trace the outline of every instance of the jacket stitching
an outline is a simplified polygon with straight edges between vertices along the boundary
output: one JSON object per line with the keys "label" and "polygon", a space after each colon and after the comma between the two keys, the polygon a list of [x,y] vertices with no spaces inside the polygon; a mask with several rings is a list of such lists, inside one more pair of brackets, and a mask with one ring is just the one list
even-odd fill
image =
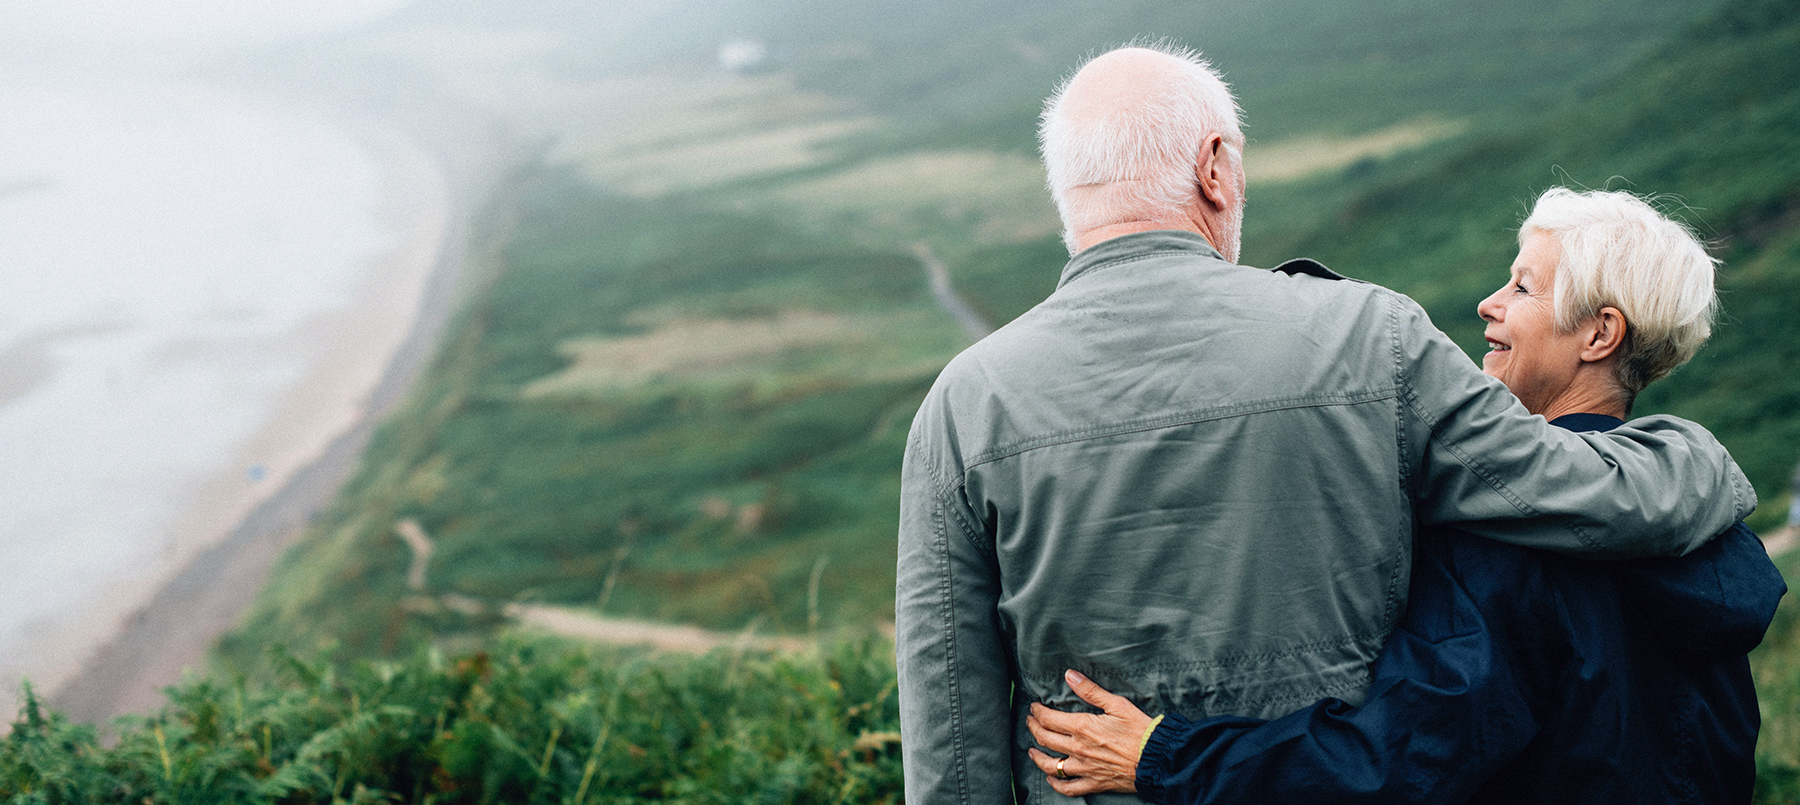
{"label": "jacket stitching", "polygon": [[1540,513],[1513,492],[1485,465],[1464,451],[1453,442],[1442,438],[1438,433],[1440,422],[1429,413],[1412,388],[1408,386],[1403,395],[1405,402],[1418,418],[1426,423],[1431,432],[1431,440],[1438,444],[1517,509],[1522,514],[1529,518],[1539,517]]}
{"label": "jacket stitching", "polygon": [[[1330,685],[1304,691],[1288,693],[1257,699],[1230,700],[1228,706],[1235,711],[1293,702],[1302,702],[1311,703],[1321,698],[1355,690],[1366,688],[1370,682],[1370,677],[1366,668],[1354,673],[1346,680]],[[1211,715],[1213,711],[1209,711],[1203,715]]]}
{"label": "jacket stitching", "polygon": [[924,458],[927,473],[931,480],[934,504],[941,512],[948,511],[947,517],[953,517],[965,539],[978,550],[989,551],[990,547],[984,539],[985,532],[969,519],[964,507],[955,505],[955,498],[964,487],[966,475],[959,473],[953,477],[946,477],[934,456],[921,448],[918,453]]}
{"label": "jacket stitching", "polygon": [[[1336,648],[1382,637],[1392,629],[1377,629],[1345,637],[1292,646],[1279,650],[1250,654],[1230,655],[1216,659],[1177,663],[1164,663],[1139,666],[1126,672],[1107,675],[1119,679],[1136,679],[1162,673],[1234,668],[1238,666],[1284,659],[1314,652],[1321,649]],[[1060,676],[1027,677],[1028,682],[1052,687],[1062,681]]]}
{"label": "jacket stitching", "polygon": [[1399,389],[1388,388],[1343,394],[1282,398],[1183,412],[1144,419],[1058,432],[1006,444],[976,455],[969,460],[965,470],[1015,455],[1046,447],[1132,433],[1143,432],[1282,410],[1354,405],[1394,398],[1398,395]]}
{"label": "jacket stitching", "polygon": [[[1410,566],[1412,544],[1417,527],[1416,516],[1408,507],[1404,512],[1395,534],[1403,561],[1397,563],[1389,581],[1383,618],[1391,632],[1404,591],[1400,589],[1399,582]],[[1409,457],[1404,403],[1396,398],[1394,407],[1396,444],[1396,464],[1401,488],[1411,497],[1413,492],[1413,475]],[[1390,336],[1390,348],[1393,361],[1393,382],[1396,388],[1404,387],[1403,353],[1401,348],[1397,299],[1387,295]]]}
{"label": "jacket stitching", "polygon": [[937,510],[933,526],[934,534],[933,541],[939,556],[942,603],[938,606],[944,643],[947,694],[953,751],[954,777],[957,783],[958,800],[965,804],[969,802],[971,782],[967,763],[966,741],[964,735],[956,629],[954,583],[949,551],[949,535],[944,526],[943,500],[934,498],[934,506]]}
{"label": "jacket stitching", "polygon": [[958,801],[968,805],[971,785],[966,753],[958,661],[955,609],[954,581],[949,546],[949,536],[945,521],[949,515],[945,499],[946,488],[940,466],[928,450],[919,449],[916,453],[924,462],[924,468],[934,488],[933,496],[932,541],[939,569],[940,602],[937,606],[944,648],[945,679],[952,748],[952,775],[956,782]]}
{"label": "jacket stitching", "polygon": [[1369,673],[1366,669],[1356,672],[1349,680],[1323,688],[1315,692],[1305,692],[1288,694],[1257,700],[1241,702],[1239,706],[1261,706],[1280,703],[1299,701],[1312,702],[1325,695],[1330,695],[1367,687],[1370,681]]}

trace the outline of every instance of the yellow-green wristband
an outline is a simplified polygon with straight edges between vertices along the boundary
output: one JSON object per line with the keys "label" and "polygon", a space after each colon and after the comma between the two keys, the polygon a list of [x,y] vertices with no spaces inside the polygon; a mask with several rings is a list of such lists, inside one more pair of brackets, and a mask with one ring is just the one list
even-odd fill
{"label": "yellow-green wristband", "polygon": [[1164,715],[1157,715],[1150,723],[1143,733],[1137,748],[1140,758],[1150,738],[1159,724],[1163,721]]}

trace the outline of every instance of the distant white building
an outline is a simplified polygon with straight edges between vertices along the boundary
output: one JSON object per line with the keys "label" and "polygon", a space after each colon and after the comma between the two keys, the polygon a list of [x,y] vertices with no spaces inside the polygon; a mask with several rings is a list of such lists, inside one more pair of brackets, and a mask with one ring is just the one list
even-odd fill
{"label": "distant white building", "polygon": [[726,72],[741,73],[757,67],[767,59],[767,49],[764,44],[758,41],[745,39],[737,39],[724,41],[720,46],[718,52],[719,67]]}

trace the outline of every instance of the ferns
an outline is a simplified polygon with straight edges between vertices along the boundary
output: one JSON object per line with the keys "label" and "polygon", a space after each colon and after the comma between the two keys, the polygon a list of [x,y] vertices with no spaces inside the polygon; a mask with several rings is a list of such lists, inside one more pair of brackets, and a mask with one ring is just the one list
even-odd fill
{"label": "ferns", "polygon": [[263,683],[192,680],[170,690],[168,704],[158,716],[121,719],[117,744],[106,748],[91,726],[71,724],[26,692],[24,711],[0,746],[0,803],[142,802],[147,803],[531,803],[728,802],[837,803],[899,800],[901,782],[891,653],[868,644],[841,647],[827,657],[736,656],[722,652],[703,658],[655,659],[623,653],[591,654],[553,643],[508,640],[495,651],[450,660],[427,650],[402,663],[356,663],[343,667],[272,651]]}

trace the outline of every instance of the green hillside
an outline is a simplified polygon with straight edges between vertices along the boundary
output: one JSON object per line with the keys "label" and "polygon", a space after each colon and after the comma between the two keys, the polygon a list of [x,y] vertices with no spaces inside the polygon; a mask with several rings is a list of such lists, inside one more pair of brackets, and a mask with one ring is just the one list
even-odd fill
{"label": "green hillside", "polygon": [[[360,474],[281,568],[224,655],[247,664],[263,644],[342,645],[356,655],[386,655],[431,639],[478,643],[521,601],[586,613],[770,633],[867,632],[891,617],[896,473],[909,416],[939,367],[969,340],[931,299],[917,248],[940,255],[976,309],[1001,324],[1050,290],[1064,255],[1034,160],[1031,123],[1042,97],[1088,50],[1141,35],[1176,35],[1210,51],[1237,81],[1259,142],[1325,161],[1311,181],[1283,178],[1257,198],[1253,222],[1341,220],[1343,213],[1397,170],[1379,145],[1333,172],[1335,152],[1357,149],[1356,131],[1454,153],[1459,134],[1570,101],[1691,20],[1695,6],[1655,0],[1557,10],[1375,0],[1326,12],[1296,0],[1183,8],[1144,2],[1102,12],[1072,1],[1031,8],[999,0],[905,8],[789,2],[694,9],[680,3],[625,27],[683,24],[620,58],[674,60],[657,75],[619,78],[575,57],[603,39],[581,7],[547,2],[499,10],[424,3],[388,26],[456,22],[561,26],[573,43],[552,55],[554,79],[591,103],[561,108],[552,160],[522,187],[518,224],[494,284],[470,303],[415,397],[376,437]],[[703,62],[725,34],[766,38],[772,58],[749,77],[719,78]],[[434,545],[424,588],[409,587],[410,551],[396,529],[413,522]],[[1249,233],[1251,256],[1300,238],[1301,228],[1275,235],[1264,222]]]}
{"label": "green hillside", "polygon": [[1623,188],[1664,196],[1664,204],[1712,241],[1725,262],[1718,279],[1725,314],[1713,340],[1691,364],[1646,390],[1635,413],[1667,412],[1694,419],[1714,429],[1751,476],[1765,505],[1751,523],[1765,530],[1778,526],[1786,510],[1786,481],[1800,453],[1800,376],[1800,323],[1790,307],[1800,296],[1800,59],[1800,11],[1778,0],[1734,2],[1720,15],[1679,35],[1633,70],[1562,112],[1467,144],[1441,159],[1397,168],[1320,224],[1270,237],[1279,253],[1313,255],[1349,273],[1406,291],[1474,355],[1484,349],[1474,305],[1498,285],[1515,249],[1512,233],[1536,192],[1553,185]]}
{"label": "green hillside", "polygon": [[[890,617],[896,474],[908,416],[940,365],[968,341],[930,297],[916,247],[937,253],[977,309],[1000,324],[1047,294],[1063,255],[1031,158],[1026,113],[1086,46],[1128,38],[1130,30],[1187,35],[1237,79],[1255,134],[1245,259],[1266,265],[1301,254],[1410,293],[1473,352],[1481,347],[1472,306],[1501,278],[1524,205],[1549,184],[1622,185],[1678,196],[1725,256],[1726,321],[1698,360],[1644,395],[1640,411],[1671,411],[1712,425],[1746,467],[1767,503],[1752,525],[1774,525],[1800,438],[1793,334],[1797,200],[1795,20],[1782,3],[1742,0],[1701,21],[1663,0],[1503,11],[1370,0],[1362,15],[1291,2],[1220,5],[1206,13],[1147,4],[1104,16],[1073,3],[1036,16],[998,1],[916,12],[854,5],[832,16],[799,1],[758,6],[777,57],[761,74],[723,81],[691,66],[640,82],[595,79],[600,106],[567,108],[560,155],[524,184],[518,227],[493,286],[471,302],[414,399],[377,437],[360,474],[278,573],[225,655],[247,663],[262,644],[341,644],[357,655],[388,655],[427,639],[474,641],[507,623],[506,606],[526,601],[613,616],[771,633],[868,632]],[[408,587],[409,551],[395,528],[411,520],[436,544],[425,588]],[[1434,131],[1398,148],[1356,151],[1381,120],[1460,122],[1377,128],[1376,134]],[[1299,175],[1258,174],[1258,148],[1322,165]],[[568,23],[573,10],[547,5],[512,13]],[[1572,63],[1569,44],[1594,39],[1594,59]],[[665,58],[713,40],[671,37]],[[1087,40],[1048,20],[1095,23]],[[598,115],[635,120],[630,127],[594,127]],[[721,11],[714,29],[748,24]],[[981,150],[1004,131],[1011,150]]]}
{"label": "green hillside", "polygon": [[[1482,349],[1473,305],[1503,280],[1517,224],[1536,193],[1556,183],[1660,193],[1719,247],[1725,319],[1700,357],[1641,397],[1638,413],[1669,411],[1712,426],[1750,474],[1764,502],[1751,525],[1778,526],[1800,435],[1800,321],[1786,307],[1800,296],[1800,16],[1788,0],[1556,2],[1223,0],[1204,4],[985,1],[910,4],[671,0],[612,17],[572,0],[493,6],[428,0],[384,26],[491,24],[566,33],[533,85],[556,89],[530,111],[551,142],[547,158],[520,181],[512,231],[493,280],[471,298],[409,402],[377,434],[356,477],[279,566],[246,622],[219,649],[221,671],[249,674],[237,688],[196,682],[111,751],[54,718],[32,720],[0,749],[0,796],[46,791],[47,769],[163,801],[205,801],[209,785],[249,785],[235,801],[330,801],[392,790],[403,801],[581,801],[593,787],[593,763],[644,764],[657,783],[606,789],[606,798],[704,801],[778,777],[770,801],[872,801],[897,798],[889,687],[868,656],[648,661],[629,652],[585,657],[560,644],[510,643],[524,606],[576,616],[696,625],[725,633],[863,638],[891,620],[899,459],[912,412],[942,365],[970,340],[931,296],[925,264],[939,257],[974,308],[998,325],[1042,299],[1065,258],[1031,149],[1040,98],[1086,53],[1141,36],[1167,36],[1207,51],[1229,75],[1248,113],[1251,180],[1244,261],[1264,265],[1303,255],[1414,295],[1471,354]],[[1800,801],[1800,609],[1789,600],[1755,663],[1765,708],[1761,801]],[[619,696],[671,715],[617,722],[634,737],[619,743],[601,704],[554,675],[619,678]],[[770,58],[742,76],[712,69],[719,41],[739,37],[765,42]],[[344,677],[324,665],[265,663],[270,644],[305,654],[334,646]],[[768,721],[835,725],[792,752]],[[434,546],[419,586],[405,532]],[[198,740],[188,761],[167,753],[165,731]],[[469,759],[481,751],[508,758],[486,779]],[[784,691],[776,710],[744,704],[762,689]]]}

